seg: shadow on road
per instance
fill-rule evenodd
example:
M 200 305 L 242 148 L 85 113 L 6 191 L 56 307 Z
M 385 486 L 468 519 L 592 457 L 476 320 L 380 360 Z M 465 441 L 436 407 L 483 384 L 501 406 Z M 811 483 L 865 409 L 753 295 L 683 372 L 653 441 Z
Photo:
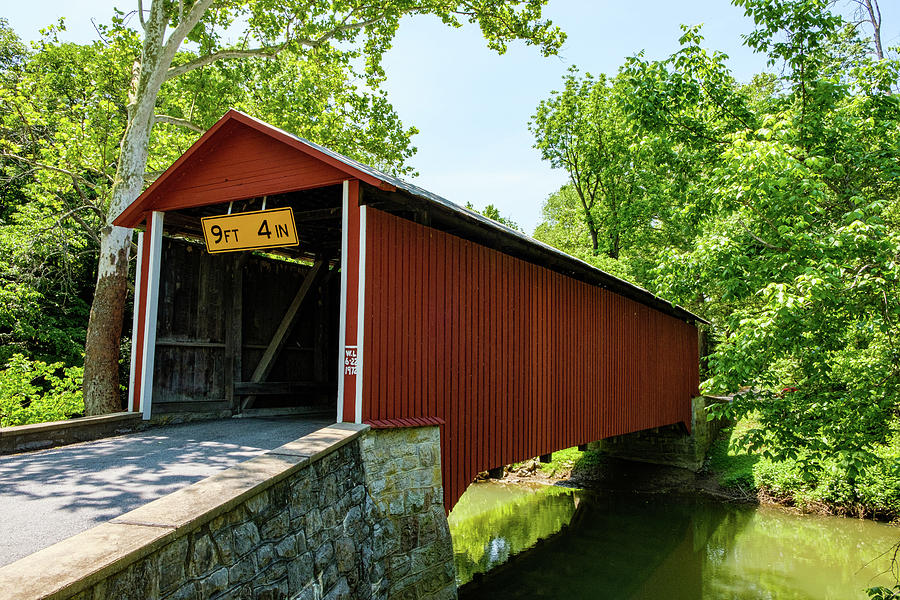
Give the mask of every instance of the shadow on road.
M 331 424 L 332 420 L 288 419 L 227 419 L 161 427 L 123 436 L 31 453 L 0 457 L 0 545 L 0 565 L 4 565 L 193 483 L 238 463 Z

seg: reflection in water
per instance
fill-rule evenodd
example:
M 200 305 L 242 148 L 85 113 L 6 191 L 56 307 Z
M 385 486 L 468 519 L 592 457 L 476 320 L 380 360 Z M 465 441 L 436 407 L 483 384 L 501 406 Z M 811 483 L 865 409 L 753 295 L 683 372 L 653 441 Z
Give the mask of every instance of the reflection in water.
M 457 569 L 457 581 L 460 585 L 471 580 L 475 573 L 483 573 L 496 566 L 505 563 L 509 558 L 533 546 L 538 540 L 555 534 L 570 522 L 575 512 L 574 496 L 569 489 L 486 483 L 471 486 L 449 516 L 449 520 Z
M 467 583 L 477 573 L 492 572 L 460 593 L 462 599 L 545 598 L 583 599 L 591 598 L 642 599 L 825 600 L 865 598 L 864 587 L 890 584 L 888 557 L 881 554 L 900 538 L 900 529 L 868 521 L 791 514 L 779 509 L 717 503 L 666 495 L 597 494 L 558 488 L 536 488 L 495 483 L 473 484 L 449 517 L 459 583 Z M 511 557 L 531 547 L 535 548 L 507 563 Z M 551 538 L 534 547 L 538 539 Z

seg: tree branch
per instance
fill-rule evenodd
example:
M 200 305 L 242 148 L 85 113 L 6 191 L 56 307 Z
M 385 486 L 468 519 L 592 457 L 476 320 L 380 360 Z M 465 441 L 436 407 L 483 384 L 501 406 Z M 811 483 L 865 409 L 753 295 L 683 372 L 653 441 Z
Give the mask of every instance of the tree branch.
M 154 118 L 156 123 L 164 123 L 184 127 L 201 134 L 205 133 L 207 131 L 199 126 L 189 121 L 189 120 L 167 115 L 155 115 Z
M 170 67 L 166 74 L 166 80 L 168 80 L 212 63 L 221 60 L 248 58 L 253 57 L 274 58 L 284 49 L 285 43 L 277 46 L 259 48 L 247 50 L 225 50 L 213 53 L 193 60 L 181 65 Z
M 344 23 L 313 39 L 305 38 L 292 38 L 289 31 L 284 42 L 277 45 L 246 50 L 224 50 L 192 60 L 182 65 L 170 67 L 166 74 L 166 80 L 170 79 L 220 60 L 236 59 L 257 57 L 268 58 L 275 58 L 290 43 L 297 43 L 312 48 L 317 48 L 340 33 L 357 29 L 361 29 L 377 23 L 385 18 L 386 12 L 370 19 L 348 23 Z M 350 12 L 345 19 L 349 18 L 354 13 Z
M 137 9 L 139 20 L 140 26 L 141 24 L 142 29 L 146 30 L 146 25 L 143 13 L 143 0 L 138 0 L 137 5 Z
M 87 209 L 96 211 L 95 207 L 91 206 L 84 206 L 74 208 L 61 215 L 57 220 L 55 225 L 58 226 L 68 217 L 72 217 L 90 238 L 94 240 L 99 246 L 100 242 L 100 239 L 96 228 L 89 225 L 78 213 L 80 210 Z M 100 216 L 102 220 L 104 215 L 101 212 Z
M 68 170 L 43 163 L 19 155 L 6 153 L 0 153 L 0 158 L 7 158 L 20 161 L 35 167 L 59 173 L 80 181 L 93 188 L 93 184 L 82 176 L 78 174 Z
M 148 171 L 144 173 L 143 177 L 145 182 L 151 182 L 157 178 L 165 172 L 165 170 L 155 170 L 153 171 Z
M 743 220 L 739 220 L 746 233 L 750 235 L 755 241 L 767 248 L 773 250 L 781 252 L 786 252 L 788 248 L 776 246 L 764 240 L 755 234 L 750 228 Z
M 174 57 L 178 49 L 191 31 L 201 20 L 204 15 L 215 2 L 217 0 L 198 0 L 190 10 L 186 18 L 180 18 L 178 24 L 164 43 L 163 53 L 170 60 Z

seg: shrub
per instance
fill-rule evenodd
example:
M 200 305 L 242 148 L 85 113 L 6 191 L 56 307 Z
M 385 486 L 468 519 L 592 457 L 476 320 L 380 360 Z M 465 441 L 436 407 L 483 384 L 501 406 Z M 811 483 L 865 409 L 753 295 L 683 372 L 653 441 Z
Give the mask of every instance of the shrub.
M 39 361 L 33 361 L 20 354 L 14 354 L 0 372 L 0 426 L 13 426 L 67 419 L 84 412 L 82 389 L 83 367 L 64 367 L 62 362 L 49 364 Z

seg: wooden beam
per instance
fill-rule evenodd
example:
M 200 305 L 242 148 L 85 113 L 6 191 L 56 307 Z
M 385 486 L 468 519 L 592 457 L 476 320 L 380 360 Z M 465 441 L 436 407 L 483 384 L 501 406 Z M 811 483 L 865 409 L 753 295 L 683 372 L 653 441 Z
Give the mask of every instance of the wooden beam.
M 234 389 L 233 382 L 242 378 L 243 338 L 242 340 L 243 324 L 243 267 L 249 259 L 250 253 L 245 252 L 235 256 L 232 260 L 230 272 L 231 278 L 230 292 L 226 299 L 225 368 L 225 396 L 229 409 L 233 411 L 238 408 L 238 395 Z
M 183 214 L 173 211 L 166 214 L 166 228 L 167 232 L 202 232 L 200 218 L 196 216 Z
M 159 338 L 156 343 L 156 347 L 176 347 L 199 348 L 227 348 L 227 342 L 209 342 L 197 340 L 190 340 L 164 339 Z M 228 311 L 227 302 L 224 310 Z
M 327 378 L 327 369 L 325 359 L 328 355 L 329 343 L 330 308 L 331 298 L 329 292 L 331 276 L 334 271 L 329 270 L 318 286 L 318 292 L 314 341 L 313 365 L 314 381 L 324 382 Z
M 236 395 L 262 395 L 293 394 L 305 391 L 314 390 L 327 390 L 335 387 L 335 383 L 306 381 L 296 382 L 252 382 L 234 381 L 233 385 Z
M 327 264 L 327 259 L 319 258 L 308 273 L 284 316 L 255 369 L 251 378 L 251 382 L 262 382 L 269 374 L 287 338 L 293 329 L 297 315 L 302 304 L 323 266 Z M 255 397 L 251 396 L 244 401 L 242 408 L 248 408 L 252 403 Z

